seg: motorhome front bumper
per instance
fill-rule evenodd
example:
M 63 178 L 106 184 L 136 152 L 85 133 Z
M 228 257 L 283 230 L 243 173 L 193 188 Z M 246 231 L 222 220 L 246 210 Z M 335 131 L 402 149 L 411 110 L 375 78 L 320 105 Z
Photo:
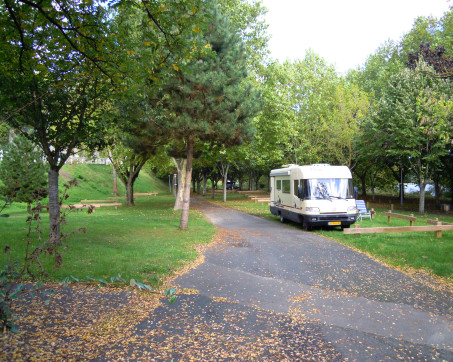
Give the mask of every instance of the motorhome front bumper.
M 352 224 L 356 222 L 357 218 L 357 214 L 349 214 L 333 215 L 315 214 L 313 215 L 303 215 L 304 223 L 314 226 L 347 226 Z
M 275 206 L 270 206 L 270 210 L 273 215 L 280 216 L 286 220 L 290 220 L 297 223 L 304 223 L 311 226 L 349 226 L 357 221 L 357 213 L 351 214 L 304 214 L 283 208 Z

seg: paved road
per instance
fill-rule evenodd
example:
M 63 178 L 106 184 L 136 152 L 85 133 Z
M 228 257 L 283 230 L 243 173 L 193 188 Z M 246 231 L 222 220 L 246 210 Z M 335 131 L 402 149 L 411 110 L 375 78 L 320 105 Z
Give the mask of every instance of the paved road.
M 100 360 L 124 359 L 167 360 L 279 360 L 349 361 L 418 360 L 453 361 L 453 294 L 435 291 L 392 269 L 388 268 L 361 254 L 330 240 L 287 225 L 277 223 L 218 206 L 202 200 L 194 200 L 192 204 L 217 226 L 224 241 L 217 243 L 205 251 L 205 262 L 174 281 L 183 292 L 172 306 L 166 303 L 154 310 L 121 339 L 117 338 Z
M 182 287 L 199 290 L 201 298 L 224 298 L 234 306 L 252 308 L 285 315 L 302 317 L 303 322 L 315 324 L 320 337 L 339 353 L 329 356 L 342 359 L 377 360 L 388 358 L 453 360 L 453 295 L 445 292 L 437 292 L 392 269 L 385 267 L 366 256 L 325 238 L 289 226 L 275 223 L 236 211 L 220 207 L 201 200 L 195 200 L 193 205 L 206 215 L 211 222 L 219 228 L 226 237 L 226 241 L 207 250 L 205 263 L 175 281 Z
M 0 359 L 15 361 L 33 357 L 46 360 L 138 360 L 167 361 L 171 360 L 228 361 L 258 360 L 283 361 L 307 360 L 320 361 L 379 361 L 384 360 L 453 361 L 453 294 L 443 291 L 435 291 L 392 269 L 386 267 L 363 255 L 330 240 L 288 225 L 276 223 L 195 199 L 192 204 L 217 226 L 221 241 L 205 249 L 205 262 L 175 280 L 180 290 L 176 304 L 164 302 L 155 309 L 158 300 L 146 294 L 68 287 L 58 291 L 48 305 L 35 298 L 22 304 L 17 312 L 20 317 L 19 329 L 25 332 L 18 335 L 3 334 L 0 339 Z

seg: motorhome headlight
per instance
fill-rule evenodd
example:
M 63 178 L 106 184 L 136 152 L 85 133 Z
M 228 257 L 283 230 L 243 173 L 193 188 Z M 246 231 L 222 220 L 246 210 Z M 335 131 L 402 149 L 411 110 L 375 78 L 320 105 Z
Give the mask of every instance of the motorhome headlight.
M 306 211 L 309 212 L 320 212 L 320 209 L 317 207 L 306 207 Z
M 348 207 L 347 211 L 350 212 L 357 212 L 357 208 L 355 206 L 351 206 L 349 207 Z

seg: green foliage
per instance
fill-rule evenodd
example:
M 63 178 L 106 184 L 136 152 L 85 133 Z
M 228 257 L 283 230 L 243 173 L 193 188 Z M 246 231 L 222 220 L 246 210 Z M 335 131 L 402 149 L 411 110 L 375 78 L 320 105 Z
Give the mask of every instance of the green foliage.
M 267 48 L 269 37 L 267 32 L 268 25 L 264 22 L 264 18 L 266 11 L 261 2 L 256 0 L 252 1 L 242 0 L 219 0 L 218 2 L 223 14 L 228 16 L 233 27 L 243 40 L 245 44 L 251 70 L 257 72 L 261 70 L 269 52 Z
M 8 143 L 9 137 L 10 127 L 5 123 L 0 123 L 0 149 L 1 149 Z
M 257 96 L 250 84 L 246 79 L 247 75 L 246 56 L 240 38 L 236 35 L 226 20 L 218 11 L 211 10 L 206 15 L 212 22 L 209 31 L 199 35 L 205 40 L 213 54 L 207 57 L 202 54 L 198 57 L 194 57 L 181 69 L 175 69 L 162 85 L 158 95 L 165 117 L 155 120 L 159 126 L 166 130 L 177 140 L 185 140 L 192 139 L 196 142 L 200 141 L 215 142 L 230 144 L 242 143 L 250 137 L 252 130 L 250 123 L 251 118 L 257 110 Z
M 391 78 L 387 88 L 383 92 L 367 125 L 364 136 L 370 140 L 372 149 L 381 151 L 386 156 L 392 157 L 408 164 L 416 176 L 421 189 L 420 206 L 419 211 L 424 212 L 424 188 L 430 176 L 440 165 L 440 159 L 449 152 L 447 145 L 451 144 L 452 136 L 451 120 L 453 116 L 452 110 L 451 89 L 446 81 L 428 74 L 433 71 L 424 63 L 420 62 L 415 71 L 405 69 Z
M 0 194 L 7 200 L 18 202 L 32 203 L 34 201 L 38 201 L 47 196 L 47 167 L 43 162 L 43 155 L 41 151 L 23 136 L 18 136 L 9 144 L 3 150 L 3 159 L 0 170 L 0 179 L 4 185 L 0 187 Z
M 91 2 L 62 1 L 58 6 L 50 4 L 17 2 L 0 5 L 0 18 L 4 27 L 0 35 L 4 45 L 0 54 L 0 68 L 1 102 L 9 123 L 19 131 L 24 131 L 24 127 L 29 129 L 24 134 L 42 148 L 52 169 L 59 169 L 75 147 L 84 141 L 87 146 L 100 140 L 96 135 L 102 125 L 100 114 L 101 97 L 105 97 L 112 87 L 107 87 L 103 79 L 105 71 L 102 66 L 105 54 L 100 51 L 100 45 L 106 38 L 105 11 Z
M 400 58 L 403 62 L 406 62 L 410 53 L 418 50 L 420 44 L 424 43 L 428 43 L 433 45 L 434 47 L 440 45 L 441 39 L 441 35 L 439 27 L 439 20 L 433 17 L 418 17 L 414 22 L 412 29 L 408 33 L 404 35 L 400 42 L 400 50 L 399 54 Z
M 109 74 L 111 62 L 115 58 L 109 51 L 115 49 L 109 38 L 108 20 L 109 15 L 104 7 L 93 1 L 73 1 L 63 0 L 57 4 L 48 1 L 34 2 L 1 2 L 0 7 L 0 22 L 2 26 L 0 37 L 2 47 L 0 51 L 0 103 L 10 126 L 23 134 L 42 149 L 50 168 L 48 187 L 51 238 L 60 240 L 59 215 L 58 172 L 75 149 L 82 146 L 93 149 L 103 143 L 103 132 L 108 118 L 104 116 L 104 106 L 113 90 Z
M 257 153 L 256 159 L 262 158 L 259 162 L 268 165 L 290 163 L 307 163 L 326 162 L 351 165 L 354 157 L 352 145 L 353 139 L 359 131 L 360 123 L 367 112 L 368 106 L 368 97 L 358 86 L 340 79 L 333 68 L 317 55 L 308 51 L 303 60 L 281 64 L 275 63 L 270 64 L 266 70 L 262 85 L 264 104 L 263 109 L 256 121 L 256 138 L 250 147 L 249 154 Z

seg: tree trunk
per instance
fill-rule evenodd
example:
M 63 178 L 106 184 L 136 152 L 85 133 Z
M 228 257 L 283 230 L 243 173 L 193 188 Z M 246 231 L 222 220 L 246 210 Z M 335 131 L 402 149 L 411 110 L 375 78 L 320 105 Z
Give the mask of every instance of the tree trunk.
M 121 170 L 119 162 L 113 162 L 113 158 L 112 160 L 113 164 L 116 169 L 116 173 L 120 176 L 120 179 L 126 189 L 126 206 L 134 206 L 134 184 L 139 175 L 140 172 L 147 160 L 147 158 L 142 158 L 140 159 L 129 160 L 130 164 L 125 168 Z
M 227 200 L 227 180 L 228 176 L 229 164 L 227 164 L 224 174 L 223 183 L 223 202 L 225 203 Z
M 173 174 L 172 186 L 172 190 L 173 196 L 175 196 L 176 198 L 177 192 L 177 175 L 175 174 Z
M 215 197 L 216 181 L 215 183 L 214 179 L 211 179 L 212 183 L 212 188 L 211 199 L 214 199 Z
M 451 173 L 450 174 L 450 202 L 453 206 L 453 172 Z
M 187 160 L 185 159 L 179 159 L 177 160 L 173 158 L 173 162 L 174 162 L 177 168 L 178 174 L 178 186 L 176 198 L 174 208 L 174 210 L 178 210 L 182 209 L 183 205 L 183 197 L 184 189 L 186 182 L 186 174 Z
M 420 190 L 419 209 L 419 213 L 423 214 L 425 211 L 425 195 L 426 181 L 425 179 L 421 179 L 419 184 Z
M 193 149 L 194 147 L 193 140 L 188 140 L 187 151 L 186 175 L 184 187 L 183 200 L 181 219 L 180 225 L 180 229 L 187 229 L 188 225 L 190 205 L 190 201 L 191 181 L 192 175 L 193 153 Z
M 8 143 L 12 143 L 15 135 L 14 136 L 14 132 L 13 128 L 10 128 L 8 136 Z
M 126 186 L 126 205 L 129 206 L 134 206 L 134 202 L 133 181 L 133 177 L 129 176 Z
M 365 198 L 367 194 L 366 193 L 366 175 L 362 176 L 364 177 L 360 177 L 361 182 L 362 186 L 362 196 Z
M 225 166 L 223 162 L 222 161 L 220 170 L 223 177 L 223 182 L 222 180 L 223 186 L 223 202 L 226 202 L 226 198 L 227 192 L 226 193 L 227 185 L 228 173 L 230 164 L 228 162 Z
M 205 174 L 203 174 L 203 196 L 206 196 L 207 192 L 207 178 Z
M 52 243 L 59 244 L 61 243 L 60 224 L 60 214 L 59 195 L 58 184 L 59 174 L 59 170 L 50 169 L 48 172 L 48 188 L 49 196 L 48 194 L 49 202 L 49 238 Z
M 119 193 L 117 185 L 117 175 L 115 167 L 111 167 L 113 168 L 113 194 L 118 196 L 119 194 Z
M 440 199 L 442 191 L 441 192 L 441 187 L 439 183 L 439 178 L 437 174 L 436 176 L 434 176 L 435 197 L 435 201 L 436 209 L 440 209 L 440 203 L 441 205 Z

